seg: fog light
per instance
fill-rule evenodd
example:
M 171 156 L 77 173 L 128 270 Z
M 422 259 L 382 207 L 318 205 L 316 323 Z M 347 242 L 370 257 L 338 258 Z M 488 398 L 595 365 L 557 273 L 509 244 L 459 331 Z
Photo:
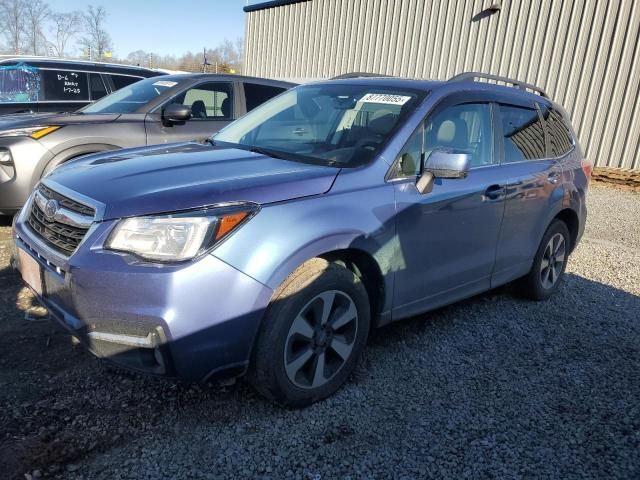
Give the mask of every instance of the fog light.
M 0 148 L 0 165 L 9 166 L 13 166 L 13 159 L 10 150 L 9 150 L 5 148 Z

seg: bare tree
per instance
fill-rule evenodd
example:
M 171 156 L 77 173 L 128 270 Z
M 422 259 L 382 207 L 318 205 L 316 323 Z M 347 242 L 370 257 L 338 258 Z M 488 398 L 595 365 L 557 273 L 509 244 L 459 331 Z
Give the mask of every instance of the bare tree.
M 91 49 L 91 57 L 101 59 L 106 51 L 111 50 L 111 40 L 110 36 L 106 30 L 104 25 L 106 17 L 106 10 L 101 6 L 96 7 L 89 5 L 84 17 L 84 29 L 86 36 L 82 39 L 81 44 L 86 48 Z
M 26 29 L 28 40 L 29 50 L 33 55 L 37 55 L 41 53 L 46 44 L 46 40 L 43 31 L 43 27 L 46 19 L 51 13 L 48 5 L 41 0 L 30 0 L 25 3 L 24 10 Z
M 25 22 L 24 18 L 25 6 L 25 0 L 0 0 L 0 27 L 7 41 L 9 51 L 15 54 L 20 54 L 24 43 L 24 32 Z
M 68 41 L 82 31 L 82 14 L 76 11 L 75 12 L 61 13 L 57 13 L 52 16 L 53 27 L 52 32 L 56 38 L 51 44 L 52 48 L 57 56 L 62 57 L 65 55 L 65 49 Z

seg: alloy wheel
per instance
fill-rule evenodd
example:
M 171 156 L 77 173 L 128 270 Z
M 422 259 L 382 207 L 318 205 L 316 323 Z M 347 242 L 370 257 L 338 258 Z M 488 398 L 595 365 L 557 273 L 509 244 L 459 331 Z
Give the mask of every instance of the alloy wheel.
M 542 286 L 546 289 L 552 288 L 556 283 L 562 272 L 566 254 L 566 244 L 564 236 L 560 233 L 555 233 L 546 245 L 541 261 L 540 270 L 540 278 Z
M 331 290 L 319 294 L 309 301 L 299 312 L 292 323 L 287 336 L 284 354 L 285 371 L 290 381 L 298 387 L 307 389 L 320 387 L 333 378 L 349 359 L 355 344 L 358 325 L 357 309 L 352 298 L 343 291 Z

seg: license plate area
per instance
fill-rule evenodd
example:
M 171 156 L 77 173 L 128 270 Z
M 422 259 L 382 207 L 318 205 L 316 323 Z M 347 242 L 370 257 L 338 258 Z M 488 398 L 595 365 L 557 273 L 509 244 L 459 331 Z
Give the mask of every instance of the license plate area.
M 28 253 L 22 249 L 18 247 L 18 254 L 20 270 L 23 279 L 27 285 L 35 291 L 38 295 L 43 296 L 43 282 L 42 269 L 39 263 Z

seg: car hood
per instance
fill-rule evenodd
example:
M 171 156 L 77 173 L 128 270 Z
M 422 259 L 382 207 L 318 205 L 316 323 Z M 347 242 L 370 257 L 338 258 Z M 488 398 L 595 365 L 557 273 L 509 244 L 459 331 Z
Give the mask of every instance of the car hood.
M 84 123 L 102 123 L 115 121 L 121 114 L 93 114 L 71 113 L 23 113 L 21 114 L 4 115 L 0 116 L 0 133 L 5 130 L 45 125 L 64 125 Z
M 321 194 L 329 190 L 340 169 L 278 159 L 240 149 L 216 147 L 192 142 L 122 150 L 86 156 L 69 162 L 54 170 L 45 180 L 55 189 L 56 184 L 102 203 L 104 207 L 103 219 L 108 219 L 176 211 L 201 207 L 229 201 L 249 201 L 262 204 Z

